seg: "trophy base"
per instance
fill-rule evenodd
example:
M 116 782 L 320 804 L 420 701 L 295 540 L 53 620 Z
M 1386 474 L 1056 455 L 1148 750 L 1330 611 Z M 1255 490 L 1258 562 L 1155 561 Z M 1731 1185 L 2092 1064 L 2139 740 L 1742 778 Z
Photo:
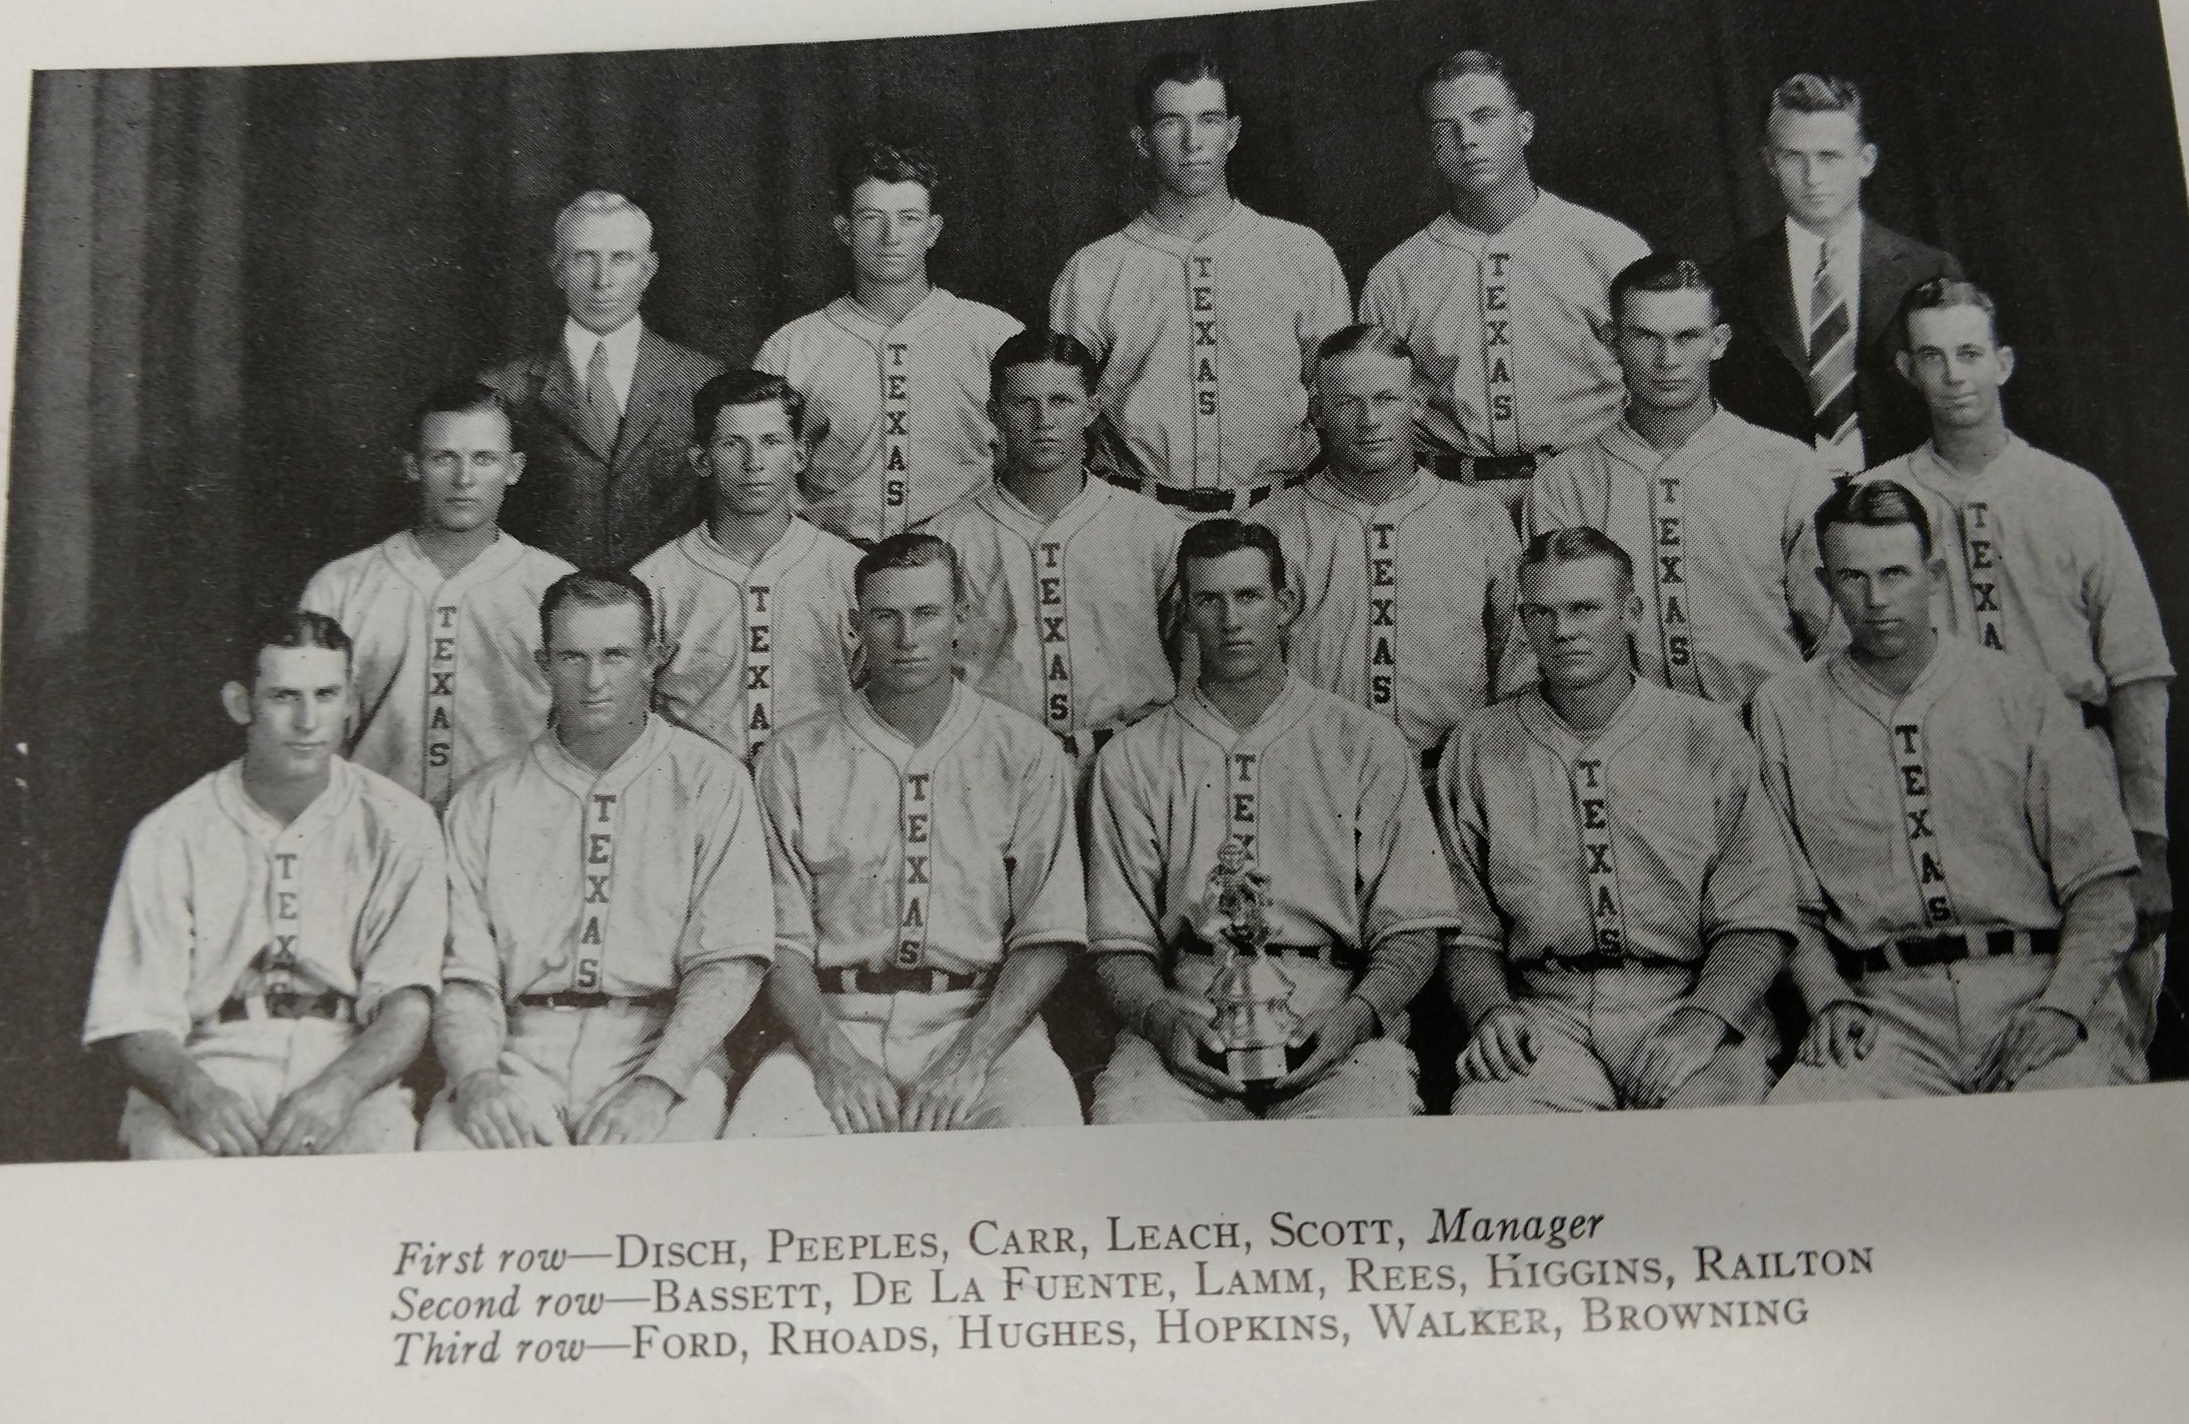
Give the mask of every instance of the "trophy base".
M 1275 1085 L 1284 1074 L 1297 1069 L 1313 1055 L 1314 1040 L 1298 1045 L 1279 1045 L 1247 1050 L 1230 1050 L 1220 1053 L 1204 1050 L 1200 1056 L 1209 1067 L 1226 1074 L 1242 1084 L 1241 1100 L 1249 1107 L 1258 1111 L 1297 1092 L 1297 1087 L 1279 1091 Z

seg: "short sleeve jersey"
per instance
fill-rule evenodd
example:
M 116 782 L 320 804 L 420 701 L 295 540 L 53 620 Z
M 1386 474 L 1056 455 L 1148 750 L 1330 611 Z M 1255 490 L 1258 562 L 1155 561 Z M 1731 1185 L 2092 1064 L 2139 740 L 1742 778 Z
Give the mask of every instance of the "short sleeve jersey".
M 803 484 L 809 498 L 803 516 L 828 532 L 865 546 L 913 526 L 952 502 L 989 475 L 996 436 L 987 412 L 990 360 L 1022 324 L 1001 310 L 935 288 L 898 322 L 889 325 L 846 295 L 774 332 L 754 359 L 755 368 L 783 376 L 807 400 L 807 426 L 816 435 Z
M 1514 962 L 1603 954 L 1697 963 L 1720 935 L 1734 931 L 1796 932 L 1797 880 L 1785 832 L 1760 780 L 1757 753 L 1735 711 L 1639 679 L 1609 723 L 1590 738 L 1575 734 L 1534 688 L 1485 710 L 1461 726 L 1439 768 L 1436 810 L 1458 888 L 1461 924 L 1457 943 L 1506 953 Z
M 1593 438 L 1619 418 L 1625 394 L 1619 363 L 1596 333 L 1608 316 L 1607 292 L 1614 275 L 1649 252 L 1648 243 L 1622 223 L 1539 190 L 1532 207 L 1500 233 L 1491 236 L 1464 226 L 1447 211 L 1391 251 L 1374 267 L 1362 289 L 1359 318 L 1397 332 L 1413 349 L 1419 379 L 1432 406 L 1460 429 L 1463 455 L 1488 456 L 1566 450 Z
M 1645 676 L 1676 690 L 1740 706 L 1768 676 L 1798 664 L 1823 635 L 1832 615 L 1830 600 L 1818 580 L 1813 514 L 1832 489 L 1831 473 L 1813 451 L 1783 434 L 1757 427 L 1721 409 L 1676 451 L 1661 454 L 1622 420 L 1596 439 L 1551 459 L 1535 473 L 1523 507 L 1527 537 L 1563 527 L 1590 526 L 1610 535 L 1633 558 L 1645 619 L 1635 639 L 1638 666 Z
M 1196 243 L 1164 233 L 1146 215 L 1073 255 L 1051 289 L 1049 325 L 1078 338 L 1104 363 L 1098 398 L 1143 476 L 1175 489 L 1257 488 L 1310 463 L 1318 446 L 1308 425 L 1303 371 L 1321 339 L 1349 324 L 1350 293 L 1344 274 L 1327 242 L 1305 226 L 1265 216 L 1236 201 L 1225 223 Z
M 575 991 L 638 998 L 677 989 L 683 977 L 709 962 L 772 958 L 773 926 L 765 843 L 748 773 L 735 756 L 694 733 L 651 715 L 637 741 L 604 773 L 573 760 L 552 731 L 474 778 L 453 799 L 446 818 L 451 876 L 451 923 L 445 979 L 479 984 L 511 1003 L 527 995 Z
M 547 683 L 535 659 L 540 637 L 539 605 L 546 588 L 573 569 L 568 562 L 502 534 L 461 571 L 445 579 L 409 530 L 323 567 L 307 584 L 299 605 L 337 620 L 352 639 L 359 712 L 348 752 L 353 761 L 389 777 L 441 810 L 457 786 L 482 767 L 530 743 L 546 726 L 550 699 Z
M 1047 523 L 994 479 L 930 520 L 925 529 L 950 543 L 959 555 L 973 612 L 959 644 L 965 680 L 982 693 L 1036 719 L 1058 734 L 1130 724 L 1169 699 L 1175 687 L 1163 644 L 1159 608 L 1174 575 L 1176 551 L 1185 527 L 1169 510 L 1147 497 L 1089 477 L 1078 495 Z
M 440 826 L 429 806 L 391 780 L 336 758 L 326 789 L 285 827 L 249 798 L 239 760 L 209 774 L 144 818 L 129 839 L 98 950 L 83 1038 L 86 1045 L 138 1032 L 165 1031 L 187 1040 L 194 1022 L 212 1016 L 231 997 L 284 986 L 310 994 L 330 989 L 353 998 L 358 1019 L 369 1021 L 385 994 L 405 987 L 439 988 L 448 909 Z
M 1513 581 L 1520 548 L 1503 501 L 1479 487 L 1444 481 L 1418 472 L 1411 490 L 1379 506 L 1362 502 L 1326 472 L 1267 501 L 1248 516 L 1276 531 L 1304 605 L 1289 634 L 1287 661 L 1294 675 L 1394 721 L 1417 752 L 1436 746 L 1460 720 L 1490 700 L 1493 683 L 1514 677 L 1512 662 L 1533 660 L 1513 630 Z
M 1015 949 L 1037 945 L 1085 945 L 1084 883 L 1071 809 L 1072 767 L 1060 743 L 1032 720 L 955 682 L 950 706 L 931 737 L 916 747 L 874 713 L 861 693 L 850 694 L 833 710 L 796 723 L 771 741 L 755 767 L 773 861 L 779 949 L 824 967 L 929 968 L 960 973 L 993 968 Z
M 834 704 L 849 689 L 856 648 L 852 626 L 857 548 L 795 517 L 784 533 L 753 567 L 745 566 L 724 550 L 702 524 L 642 560 L 632 570 L 653 592 L 662 637 L 677 649 L 656 681 L 656 709 L 749 762 L 776 728 Z

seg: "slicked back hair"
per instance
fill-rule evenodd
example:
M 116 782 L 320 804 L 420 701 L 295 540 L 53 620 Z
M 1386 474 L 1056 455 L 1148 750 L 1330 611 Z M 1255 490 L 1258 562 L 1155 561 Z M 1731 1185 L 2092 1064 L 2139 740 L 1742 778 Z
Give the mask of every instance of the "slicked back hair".
M 804 433 L 805 399 L 799 391 L 778 374 L 745 369 L 731 369 L 709 380 L 694 393 L 692 400 L 694 442 L 703 447 L 711 444 L 716 434 L 716 418 L 724 408 L 774 402 L 780 404 L 786 415 L 794 437 L 802 439 Z
M 1162 84 L 1169 82 L 1190 85 L 1204 79 L 1214 79 L 1223 86 L 1227 113 L 1238 113 L 1233 81 L 1225 66 L 1215 56 L 1199 51 L 1169 51 L 1155 56 L 1144 64 L 1134 82 L 1134 110 L 1137 123 L 1144 127 L 1153 123 L 1153 103 L 1156 92 Z
M 1622 320 L 1624 299 L 1635 291 L 1662 292 L 1693 290 L 1706 294 L 1713 324 L 1720 320 L 1721 310 L 1717 290 L 1701 267 L 1690 259 L 1671 253 L 1652 253 L 1631 264 L 1618 273 L 1609 287 L 1608 306 L 1614 324 Z
M 554 617 L 567 604 L 594 607 L 608 607 L 625 604 L 637 607 L 642 615 L 643 646 L 653 647 L 657 636 L 653 594 L 644 582 L 625 569 L 594 568 L 577 570 L 560 578 L 545 591 L 540 605 L 542 649 L 551 649 Z
M 1363 350 L 1411 363 L 1415 359 L 1412 350 L 1402 337 L 1386 328 L 1372 323 L 1356 323 L 1335 331 L 1321 341 L 1316 349 L 1316 365 Z
M 882 539 L 861 557 L 854 570 L 855 596 L 863 601 L 864 590 L 871 576 L 884 570 L 909 569 L 941 564 L 949 569 L 953 604 L 964 604 L 967 594 L 962 566 L 953 547 L 943 539 L 923 531 L 909 530 Z
M 859 143 L 842 155 L 835 169 L 839 211 L 848 215 L 858 188 L 869 180 L 889 184 L 913 181 L 926 189 L 930 214 L 941 211 L 944 176 L 939 162 L 921 147 L 871 139 Z
M 1821 503 L 1813 517 L 1821 559 L 1825 532 L 1831 525 L 1842 524 L 1881 528 L 1905 524 L 1916 528 L 1921 556 L 1927 561 L 1932 555 L 1932 531 L 1922 501 L 1902 484 L 1887 478 L 1859 484 L 1843 483 Z
M 1987 291 L 1974 282 L 1948 277 L 1937 277 L 1913 287 L 1902 299 L 1896 317 L 1902 338 L 1912 346 L 1910 329 L 1913 315 L 1918 311 L 1944 309 L 1961 306 L 1975 307 L 1986 313 L 1994 346 L 2005 345 L 1997 302 Z
M 1845 112 L 1852 116 L 1858 141 L 1866 141 L 1863 97 L 1858 85 L 1841 77 L 1802 72 L 1791 76 L 1774 89 L 1767 108 L 1766 123 L 1778 112 L 1814 113 Z
M 1177 556 L 1178 581 L 1181 594 L 1190 591 L 1188 568 L 1191 562 L 1211 560 L 1239 551 L 1256 550 L 1265 554 L 1273 590 L 1282 591 L 1287 583 L 1286 563 L 1282 547 L 1274 530 L 1261 524 L 1220 517 L 1196 523 L 1184 533 Z
M 1598 558 L 1610 560 L 1617 568 L 1622 596 L 1632 595 L 1636 588 L 1634 563 L 1627 551 L 1615 540 L 1602 531 L 1591 526 L 1580 525 L 1542 532 L 1531 539 L 1523 551 L 1519 564 L 1519 569 L 1554 564 L 1570 564 Z
M 468 379 L 446 383 L 429 392 L 413 411 L 410 424 L 410 449 L 416 451 L 421 447 L 425 423 L 430 416 L 460 414 L 492 410 L 501 414 L 508 432 L 512 451 L 517 447 L 517 423 L 510 406 L 498 390 L 479 381 Z
M 1097 389 L 1100 373 L 1100 363 L 1086 346 L 1074 336 L 1041 328 L 1027 328 L 1007 339 L 998 349 L 990 364 L 990 391 L 1000 401 L 1005 373 L 1018 367 L 1050 363 L 1071 367 L 1079 373 L 1085 392 L 1091 396 Z
M 1512 71 L 1499 56 L 1480 49 L 1466 49 L 1454 53 L 1426 67 L 1416 79 L 1414 94 L 1416 111 L 1426 118 L 1428 93 L 1436 84 L 1454 82 L 1467 75 L 1478 74 L 1494 76 L 1504 84 L 1515 108 L 1526 111 L 1528 107 Z
M 346 666 L 354 666 L 354 644 L 338 621 L 326 615 L 293 607 L 252 619 L 233 642 L 230 665 L 235 679 L 247 688 L 256 688 L 261 653 L 267 649 L 323 648 L 343 653 Z

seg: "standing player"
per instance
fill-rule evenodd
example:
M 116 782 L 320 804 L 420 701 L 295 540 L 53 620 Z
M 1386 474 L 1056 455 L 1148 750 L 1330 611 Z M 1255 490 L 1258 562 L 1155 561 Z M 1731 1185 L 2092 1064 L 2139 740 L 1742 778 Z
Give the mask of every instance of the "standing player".
M 352 760 L 396 781 L 440 810 L 471 773 L 533 740 L 546 726 L 549 697 L 538 663 L 533 611 L 546 587 L 571 569 L 566 562 L 502 533 L 497 522 L 505 491 L 525 469 L 507 408 L 493 388 L 467 381 L 431 392 L 412 419 L 412 449 L 402 457 L 406 477 L 419 488 L 419 515 L 415 527 L 325 566 L 306 584 L 300 606 L 336 620 L 352 636 L 358 714 L 346 753 Z
M 1608 533 L 1649 576 L 1635 648 L 1643 675 L 1676 690 L 1742 707 L 1765 677 L 1799 663 L 1821 638 L 1830 615 L 1830 602 L 1814 579 L 1813 510 L 1831 490 L 1830 472 L 1806 445 L 1748 423 L 1714 403 L 1711 365 L 1723 352 L 1731 332 L 1719 319 L 1715 292 L 1698 267 L 1685 259 L 1659 253 L 1629 266 L 1612 282 L 1608 339 L 1620 362 L 1629 394 L 1625 418 L 1600 436 L 1549 461 L 1537 473 L 1523 507 L 1528 535 L 1583 525 Z
M 1276 534 L 1264 527 L 1219 518 L 1190 529 L 1180 549 L 1182 595 L 1201 659 L 1198 683 L 1107 746 L 1098 761 L 1090 809 L 1089 870 L 1090 948 L 1113 1010 L 1126 1027 L 1097 1083 L 1093 1114 L 1097 1123 L 1271 1118 L 1403 1116 L 1419 1110 L 1404 1011 L 1434 967 L 1437 931 L 1455 922 L 1452 886 L 1406 742 L 1392 721 L 1287 675 L 1281 646 L 1299 605 Z M 1203 1059 L 1222 1050 L 1208 993 L 1220 964 L 1217 946 L 1230 920 L 1212 874 L 1228 859 L 1266 879 L 1269 949 L 1292 982 L 1306 1059 L 1274 1083 L 1275 1100 L 1249 1106 L 1242 1084 Z
M 763 1059 L 741 1091 L 726 1135 L 789 1135 L 1075 1124 L 1082 1120 L 1072 1081 L 1036 1013 L 1085 939 L 1084 885 L 1071 820 L 1071 769 L 1062 747 L 1036 723 L 962 685 L 952 674 L 952 649 L 965 593 L 950 545 L 916 531 L 886 540 L 859 562 L 857 619 L 870 680 L 833 710 L 782 730 L 756 768 L 774 866 L 778 956 L 768 979 L 770 1004 L 793 1038 Z
M 656 681 L 657 706 L 670 718 L 739 755 L 748 765 L 775 728 L 834 704 L 850 687 L 852 579 L 857 549 L 792 514 L 797 482 L 807 463 L 803 397 L 779 375 L 733 369 L 695 393 L 692 467 L 713 489 L 710 519 L 640 562 L 632 572 L 652 589 L 669 660 Z
M 2138 948 L 2129 963 L 2129 1005 L 2142 1044 L 2149 1045 L 2163 970 L 2163 937 L 2173 904 L 2167 864 L 2166 733 L 2173 670 L 2155 602 L 2141 561 L 2112 495 L 2093 474 L 2027 444 L 2005 425 L 2001 391 L 2014 370 L 2014 349 L 2000 341 L 1996 303 L 1980 287 L 1940 278 L 1911 290 L 1899 313 L 1906 349 L 1897 360 L 1930 409 L 1932 438 L 1915 451 L 1862 477 L 1900 482 L 1921 499 L 1947 571 L 1931 614 L 1939 628 L 2030 660 L 2048 669 L 2089 726 L 2106 730 L 2141 867 L 2133 886 L 2138 912 Z
M 1416 83 L 1416 97 L 1439 175 L 1450 189 L 1450 209 L 1379 261 L 1362 288 L 1359 319 L 1394 331 L 1412 347 L 1426 398 L 1416 437 L 1441 476 L 1469 481 L 1495 481 L 1509 508 L 1516 507 L 1540 459 L 1593 438 L 1618 419 L 1621 399 L 1618 364 L 1599 338 L 1610 279 L 1650 250 L 1643 238 L 1615 220 L 1565 201 L 1535 185 L 1526 155 L 1536 124 L 1505 64 L 1483 51 L 1466 49 L 1429 68 Z
M 440 830 L 429 807 L 391 781 L 335 756 L 351 701 L 350 641 L 332 619 L 298 610 L 259 630 L 239 648 L 238 679 L 222 688 L 223 706 L 245 732 L 244 756 L 202 779 L 142 820 L 129 840 L 99 948 L 83 1041 L 110 1045 L 134 1084 L 122 1115 L 119 1139 L 134 1159 L 410 1151 L 416 1130 L 408 1092 L 394 1082 L 423 1046 L 448 919 Z
M 552 730 L 467 783 L 446 812 L 451 881 L 449 942 L 434 1037 L 450 1086 L 429 1111 L 419 1139 L 422 1149 L 710 1140 L 724 1122 L 723 1041 L 757 993 L 772 945 L 765 843 L 745 768 L 725 750 L 648 712 L 651 684 L 663 656 L 647 587 L 629 573 L 581 571 L 556 582 L 541 600 L 542 661 L 555 694 Z
M 1457 732 L 1440 768 L 1436 810 L 1459 891 L 1461 928 L 1446 938 L 1446 979 L 1473 1035 L 1461 1055 L 1454 1114 L 1704 1106 L 1763 1101 L 1778 1037 L 1763 1000 L 1795 932 L 1796 880 L 1783 829 L 1760 781 L 1756 751 L 1735 711 L 1637 678 L 1627 652 L 1644 612 L 1627 552 L 1594 528 L 1567 528 L 1534 537 L 1522 561 L 1520 615 L 1542 671 L 1540 684 L 1477 715 Z
M 1002 342 L 1021 328 L 1007 313 L 932 286 L 926 257 L 942 232 L 942 178 L 937 164 L 920 150 L 869 141 L 849 153 L 837 168 L 841 210 L 834 219 L 835 233 L 851 253 L 852 292 L 774 332 L 753 362 L 758 369 L 783 375 L 807 400 L 811 459 L 802 477 L 808 520 L 863 547 L 917 524 L 982 482 L 991 468 L 994 433 L 986 414 L 988 362 Z
M 1307 368 L 1318 342 L 1348 321 L 1350 298 L 1345 276 L 1326 241 L 1306 227 L 1255 213 L 1230 194 L 1226 166 L 1242 131 L 1227 73 L 1210 55 L 1179 52 L 1155 56 L 1136 78 L 1134 145 L 1154 183 L 1148 208 L 1121 231 L 1078 251 L 1067 264 L 1050 293 L 1050 326 L 1078 338 L 1103 365 L 1098 404 L 1103 414 L 1101 474 L 1195 517 L 1243 511 L 1313 460 L 1316 443 L 1305 421 Z
M 1946 575 L 1920 502 L 1901 484 L 1878 480 L 1837 491 L 1816 514 L 1822 571 L 1852 638 L 1846 651 L 1776 676 L 1757 692 L 1753 717 L 1769 787 L 1784 809 L 1816 882 L 1790 968 L 1813 1021 L 1799 1058 L 1772 1094 L 1771 1102 L 1992 1092 L 2141 1080 L 2144 1069 L 2126 1031 L 2118 971 L 2136 930 L 2128 879 L 2138 864 L 2129 826 L 2082 721 L 2040 667 L 1937 632 L 1929 619 L 1934 585 Z
M 1095 418 L 1096 361 L 1083 345 L 1068 335 L 1028 330 L 1007 341 L 993 360 L 991 410 L 1003 442 L 995 479 L 938 515 L 926 528 L 954 548 L 967 585 L 967 616 L 958 647 L 967 682 L 985 694 L 1043 722 L 1085 768 L 1108 737 L 1170 699 L 1175 684 L 1165 650 L 1160 609 L 1170 588 L 1182 524 L 1154 500 L 1089 477 L 1085 467 L 1087 430 Z
M 1316 358 L 1313 417 L 1321 433 L 1327 468 L 1299 490 L 1286 491 L 1256 512 L 1255 520 L 1278 532 L 1303 608 L 1289 635 L 1288 661 L 1295 676 L 1395 720 L 1416 754 L 1431 761 L 1454 724 L 1485 704 L 1511 646 L 1512 577 L 1520 549 L 1504 506 L 1488 492 L 1437 480 L 1415 466 L 1412 433 L 1418 408 L 1411 351 L 1401 339 L 1380 328 L 1357 324 L 1324 340 Z

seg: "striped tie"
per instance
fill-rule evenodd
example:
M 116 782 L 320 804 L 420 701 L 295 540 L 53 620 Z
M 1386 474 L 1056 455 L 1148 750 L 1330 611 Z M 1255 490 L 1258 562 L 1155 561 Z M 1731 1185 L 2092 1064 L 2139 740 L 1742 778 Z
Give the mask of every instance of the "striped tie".
M 1831 268 L 1829 242 L 1820 246 L 1819 263 L 1813 280 L 1808 345 L 1808 381 L 1814 417 L 1814 444 L 1837 473 L 1857 473 L 1864 467 L 1862 441 L 1858 425 L 1854 388 L 1856 344 L 1852 313 Z
M 586 373 L 585 406 L 598 450 L 613 452 L 620 432 L 621 413 L 609 374 L 605 340 L 596 341 Z

